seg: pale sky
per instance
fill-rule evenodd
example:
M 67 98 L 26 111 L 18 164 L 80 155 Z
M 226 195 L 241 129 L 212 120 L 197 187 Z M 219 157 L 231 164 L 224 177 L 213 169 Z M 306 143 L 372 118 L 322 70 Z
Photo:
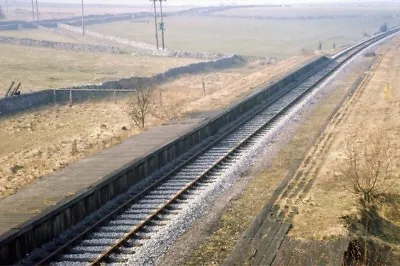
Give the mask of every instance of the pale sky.
M 284 4 L 307 3 L 345 3 L 368 2 L 388 2 L 395 3 L 400 0 L 335 0 L 167 0 L 167 5 L 208 5 L 231 4 Z M 149 2 L 149 0 L 84 0 L 85 3 L 90 4 L 120 4 L 147 5 Z M 81 3 L 81 0 L 40 0 L 41 2 L 62 3 Z

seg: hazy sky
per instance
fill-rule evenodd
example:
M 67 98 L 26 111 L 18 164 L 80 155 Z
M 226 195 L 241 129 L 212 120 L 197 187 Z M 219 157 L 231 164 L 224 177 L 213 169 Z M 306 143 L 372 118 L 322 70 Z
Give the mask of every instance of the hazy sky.
M 167 4 L 172 5 L 194 5 L 192 4 L 201 5 L 207 5 L 230 4 L 234 3 L 239 4 L 274 4 L 309 3 L 326 3 L 339 2 L 344 3 L 365 2 L 396 2 L 396 0 L 374 0 L 376 1 L 366 0 L 167 0 Z M 147 5 L 149 2 L 149 0 L 84 0 L 85 3 L 92 4 L 96 3 L 107 4 L 128 4 Z M 40 0 L 43 2 L 62 3 L 80 3 L 82 0 Z

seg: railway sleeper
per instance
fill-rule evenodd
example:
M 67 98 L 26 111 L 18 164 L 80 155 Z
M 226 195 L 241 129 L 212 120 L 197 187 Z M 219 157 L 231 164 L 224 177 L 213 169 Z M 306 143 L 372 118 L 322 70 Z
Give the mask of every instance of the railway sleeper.
M 148 195 L 162 195 L 166 196 L 168 195 L 172 195 L 178 191 L 179 190 L 173 189 L 169 190 L 163 189 L 165 190 L 160 191 L 162 190 L 156 190 L 149 193 Z
M 68 253 L 73 254 L 77 254 L 94 253 L 99 253 L 103 252 L 106 248 L 106 246 L 77 246 L 70 249 Z
M 206 184 L 211 184 L 215 183 L 216 180 L 206 179 L 202 180 L 197 181 L 199 182 L 197 183 L 202 184 L 208 185 Z
M 141 222 L 143 221 L 141 220 L 135 220 L 131 219 L 128 219 L 124 220 L 114 220 L 107 223 L 107 226 L 132 226 Z
M 59 257 L 59 261 L 66 262 L 89 262 L 94 261 L 97 257 L 99 255 L 92 253 L 84 253 L 80 254 L 64 254 Z
M 196 179 L 193 177 L 178 177 L 173 179 L 180 182 L 185 182 L 190 183 Z
M 98 232 L 94 232 L 87 236 L 90 238 L 101 239 L 118 239 L 122 237 L 123 237 L 126 232 L 127 231 L 119 232 L 104 232 L 96 231 Z
M 178 211 L 182 210 L 182 207 L 180 203 L 176 204 L 178 203 L 172 203 L 170 204 L 166 206 L 165 206 L 164 210 L 169 213 L 171 211 Z
M 162 200 L 158 198 L 152 198 L 148 196 L 144 197 L 146 198 L 141 199 L 138 203 L 143 204 L 151 204 L 158 205 L 164 202 L 166 200 Z
M 124 263 L 128 261 L 128 259 L 126 255 L 122 254 L 116 254 L 114 253 L 112 254 L 108 257 L 107 257 L 106 261 L 110 263 Z
M 130 210 L 134 210 L 141 209 L 143 210 L 148 209 L 152 210 L 156 208 L 161 204 L 157 203 L 144 203 L 141 201 L 138 202 L 133 204 L 129 209 Z
M 123 214 L 130 215 L 143 215 L 147 216 L 151 214 L 153 211 L 153 209 L 149 210 L 145 209 L 144 210 L 138 209 L 128 209 L 128 210 L 123 213 Z
M 140 246 L 126 247 L 126 245 L 124 245 L 122 246 L 117 249 L 116 250 L 117 253 L 122 254 L 128 254 L 130 255 L 135 254 Z
M 147 232 L 143 231 L 138 232 L 135 236 L 136 239 L 146 240 L 151 239 L 152 235 L 152 233 Z
M 113 244 L 113 240 L 111 239 L 84 239 L 77 245 L 82 246 L 105 246 L 105 247 L 109 246 Z
M 144 244 L 143 240 L 136 237 L 134 237 L 126 241 L 123 245 L 125 247 L 129 249 L 130 247 L 131 249 L 136 247 L 137 248 L 143 246 Z
M 131 226 L 104 226 L 99 228 L 98 227 L 98 232 L 104 232 L 102 233 L 113 232 L 117 233 L 120 232 L 126 232 L 130 230 Z
M 124 220 L 131 221 L 135 223 L 142 221 L 148 217 L 149 215 L 145 213 L 137 214 L 130 214 L 124 213 L 115 218 L 119 220 Z

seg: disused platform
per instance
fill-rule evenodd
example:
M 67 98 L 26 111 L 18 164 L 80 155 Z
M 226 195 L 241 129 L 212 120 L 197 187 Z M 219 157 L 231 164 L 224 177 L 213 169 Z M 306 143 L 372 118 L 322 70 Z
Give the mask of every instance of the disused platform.
M 119 144 L 90 157 L 83 159 L 37 181 L 28 185 L 16 193 L 4 199 L 0 200 L 0 235 L 12 229 L 17 229 L 19 225 L 28 221 L 45 210 L 91 187 L 91 185 L 100 181 L 114 171 L 126 165 L 147 155 L 189 131 L 202 121 L 193 119 L 192 120 L 182 121 L 172 124 L 163 125 L 149 130 L 134 136 Z
M 280 80 L 258 90 L 253 94 L 213 117 L 205 120 L 190 120 L 183 123 L 177 123 L 154 129 L 130 139 L 122 144 L 66 168 L 56 174 L 47 177 L 0 202 L 0 264 L 11 264 L 16 263 L 25 257 L 30 252 L 58 236 L 116 197 L 124 193 L 131 187 L 137 184 L 160 169 L 171 167 L 179 167 L 179 160 L 186 161 L 185 156 L 196 156 L 192 153 L 199 152 L 225 133 L 231 130 L 261 109 L 277 100 L 299 83 L 332 62 L 331 58 L 319 57 L 285 76 Z

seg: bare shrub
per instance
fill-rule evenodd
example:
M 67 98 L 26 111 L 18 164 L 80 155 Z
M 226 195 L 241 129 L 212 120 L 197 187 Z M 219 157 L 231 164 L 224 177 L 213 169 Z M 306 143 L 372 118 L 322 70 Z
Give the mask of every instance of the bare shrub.
M 394 170 L 395 163 L 394 160 L 394 153 L 395 149 L 390 140 L 383 134 L 371 136 L 362 141 L 348 141 L 345 148 L 344 160 L 339 168 L 339 173 L 340 181 L 347 190 L 357 195 L 366 204 L 370 204 L 381 194 L 390 188 L 390 184 L 399 176 Z
M 148 117 L 152 114 L 154 108 L 154 104 L 151 91 L 148 89 L 139 88 L 136 93 L 135 96 L 128 101 L 128 113 L 133 122 L 140 128 L 144 128 Z
M 383 32 L 387 32 L 388 30 L 388 25 L 389 24 L 385 23 L 384 24 L 380 26 L 380 31 Z
M 371 135 L 362 141 L 357 137 L 352 140 L 347 142 L 345 149 L 344 159 L 339 168 L 339 180 L 345 189 L 358 196 L 360 200 L 360 209 L 361 219 L 356 218 L 347 223 L 353 227 L 360 229 L 355 230 L 356 234 L 356 248 L 348 255 L 353 262 L 362 261 L 364 265 L 375 265 L 378 258 L 375 248 L 375 244 L 371 241 L 370 237 L 373 232 L 374 224 L 379 224 L 380 219 L 377 210 L 378 203 L 377 199 L 390 188 L 392 183 L 399 177 L 394 168 L 396 165 L 394 152 L 396 151 L 396 147 L 384 133 Z
M 318 51 L 321 51 L 323 46 L 322 42 L 319 42 L 318 45 Z

